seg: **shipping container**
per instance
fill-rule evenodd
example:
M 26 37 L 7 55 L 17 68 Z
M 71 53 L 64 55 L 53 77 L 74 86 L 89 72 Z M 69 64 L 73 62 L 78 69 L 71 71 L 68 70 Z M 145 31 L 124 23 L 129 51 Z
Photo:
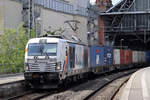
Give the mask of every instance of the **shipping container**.
M 149 63 L 150 63 L 150 51 L 147 51 L 146 54 L 146 62 Z
M 140 51 L 138 51 L 138 63 L 142 63 L 142 52 Z
M 130 50 L 120 50 L 120 63 L 123 64 L 131 64 L 132 62 L 132 51 Z
M 138 63 L 142 62 L 140 60 L 140 51 L 137 51 Z
M 104 48 L 99 46 L 91 46 L 90 49 L 90 57 L 91 67 L 99 67 L 104 65 L 104 61 L 103 63 L 104 59 Z
M 120 50 L 120 64 L 125 64 L 125 50 Z
M 114 49 L 114 63 L 115 65 L 119 65 L 120 63 L 120 50 L 118 49 Z
M 104 65 L 108 65 L 106 66 L 110 65 L 113 65 L 113 47 L 105 46 L 104 49 Z
M 132 53 L 134 53 L 130 50 L 128 50 L 127 58 L 128 62 L 128 64 L 132 64 L 133 63 L 132 60 Z
M 125 60 L 124 58 L 125 62 L 124 60 L 125 64 L 130 64 L 131 57 L 130 56 L 130 51 L 129 50 L 125 50 Z
M 141 53 L 141 57 L 142 63 L 146 63 L 146 52 L 142 51 Z
M 138 51 L 133 51 L 132 56 L 132 62 L 134 63 L 138 63 Z

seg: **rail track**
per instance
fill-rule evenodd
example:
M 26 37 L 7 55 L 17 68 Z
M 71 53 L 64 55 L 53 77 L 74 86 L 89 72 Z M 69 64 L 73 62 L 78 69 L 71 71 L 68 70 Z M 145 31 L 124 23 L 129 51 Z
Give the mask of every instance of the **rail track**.
M 97 93 L 101 91 L 99 90 L 103 90 L 102 89 L 110 84 L 118 79 L 129 76 L 134 72 L 137 70 L 134 70 L 130 71 L 122 72 L 125 73 L 117 76 L 115 75 L 116 76 L 112 75 L 113 76 L 114 76 L 112 79 L 108 78 L 111 80 L 109 80 L 102 85 L 96 89 L 91 93 L 84 98 L 83 100 L 94 100 L 92 99 L 96 94 Z M 116 95 L 121 87 L 128 81 L 129 77 L 127 79 L 120 84 L 117 88 L 117 90 L 115 90 L 109 98 L 111 98 L 108 100 L 113 100 L 113 99 Z
M 118 89 L 115 91 L 114 92 L 112 96 L 111 95 L 111 100 L 114 100 L 115 97 L 121 88 L 121 86 L 122 88 L 124 84 L 128 82 L 129 78 L 123 82 L 122 83 L 119 87 L 118 85 Z
M 40 99 L 53 94 L 57 91 L 27 91 L 27 92 L 20 94 L 20 95 L 9 98 L 6 99 L 8 100 L 40 100 Z
M 42 100 L 92 100 L 94 99 L 90 99 L 99 91 L 101 91 L 101 89 L 105 87 L 112 82 L 119 79 L 120 77 L 122 81 L 123 76 L 124 77 L 128 77 L 126 78 L 127 80 L 122 83 L 122 84 L 128 80 L 127 78 L 129 78 L 130 74 L 131 74 L 137 70 L 137 69 L 135 70 L 125 71 L 117 73 L 108 73 L 107 75 L 103 75 L 103 74 L 96 78 L 88 81 L 76 86 L 69 88 L 71 89 L 66 90 L 63 92 L 57 93 L 53 95 L 51 95 L 45 98 L 42 98 Z M 111 93 L 111 97 L 115 96 L 115 93 L 113 93 L 113 96 Z M 105 100 L 113 100 L 111 99 L 102 99 Z M 115 89 L 115 92 L 119 91 Z M 95 99 L 98 100 L 102 100 L 100 99 Z M 122 86 L 120 85 L 119 85 L 120 87 Z M 108 96 L 108 94 L 105 95 Z
M 53 97 L 52 98 L 56 96 L 57 97 L 56 95 L 59 95 L 60 96 L 59 100 L 61 100 L 61 96 L 64 100 L 68 98 L 70 99 L 73 98 L 74 95 L 75 99 L 80 100 L 80 99 L 79 99 L 77 98 L 83 97 L 85 97 L 81 99 L 82 100 L 90 100 L 90 98 L 91 98 L 99 91 L 103 88 L 107 86 L 109 84 L 118 79 L 129 75 L 136 71 L 137 71 L 137 69 L 133 69 L 133 70 L 124 71 L 116 73 L 109 73 L 105 75 L 99 75 L 101 76 L 94 79 L 84 82 L 78 83 L 74 83 L 74 86 L 71 82 L 71 87 L 63 89 L 62 91 L 52 90 L 48 90 L 44 91 L 46 90 L 38 91 L 28 91 L 17 96 L 15 96 L 7 99 L 10 100 L 39 100 L 45 98 L 47 98 L 46 100 L 48 100 L 48 96 L 49 97 Z M 81 90 L 83 91 L 86 90 L 92 90 L 92 92 L 88 93 L 85 95 L 84 94 L 86 93 L 83 93 L 83 96 Z M 91 85 L 88 84 L 93 84 L 93 80 L 94 81 L 94 85 L 99 84 L 97 86 L 94 86 L 94 90 Z M 68 95 L 68 92 L 66 91 L 72 91 L 72 95 Z M 119 90 L 119 89 L 113 94 L 112 99 Z M 80 97 L 78 97 L 78 96 L 78 91 L 80 95 Z M 120 87 L 123 85 L 122 83 Z M 94 80 L 99 80 L 97 81 Z M 54 100 L 56 99 L 51 99 Z M 99 81 L 100 83 L 98 83 Z M 112 100 L 111 98 L 110 100 Z

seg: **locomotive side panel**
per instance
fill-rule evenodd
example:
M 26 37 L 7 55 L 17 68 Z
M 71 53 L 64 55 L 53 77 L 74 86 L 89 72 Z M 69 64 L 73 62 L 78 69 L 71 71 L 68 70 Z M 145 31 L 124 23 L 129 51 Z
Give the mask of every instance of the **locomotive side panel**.
M 80 45 L 76 45 L 75 50 L 75 69 L 83 69 L 84 67 L 84 46 Z
M 67 46 L 68 46 L 66 41 L 60 40 L 60 41 L 57 45 L 57 62 L 60 62 L 61 70 L 64 70 L 64 67 L 66 63 L 67 59 L 66 60 L 67 56 L 66 57 L 67 50 Z

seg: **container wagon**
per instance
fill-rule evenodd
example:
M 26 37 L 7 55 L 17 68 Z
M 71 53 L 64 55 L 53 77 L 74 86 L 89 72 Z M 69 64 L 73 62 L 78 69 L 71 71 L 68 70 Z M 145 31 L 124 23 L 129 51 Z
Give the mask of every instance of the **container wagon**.
M 25 52 L 25 71 L 24 75 L 26 84 L 28 85 L 32 88 L 45 89 L 53 88 L 57 88 L 63 84 L 66 84 L 71 81 L 77 81 L 82 78 L 86 77 L 89 75 L 103 73 L 121 69 L 126 69 L 145 64 L 147 61 L 149 64 L 150 58 L 150 52 L 138 51 L 115 49 L 113 47 L 105 46 L 101 46 L 91 45 L 91 46 L 64 39 L 59 37 L 40 37 L 42 38 L 38 38 L 30 39 L 27 44 Z

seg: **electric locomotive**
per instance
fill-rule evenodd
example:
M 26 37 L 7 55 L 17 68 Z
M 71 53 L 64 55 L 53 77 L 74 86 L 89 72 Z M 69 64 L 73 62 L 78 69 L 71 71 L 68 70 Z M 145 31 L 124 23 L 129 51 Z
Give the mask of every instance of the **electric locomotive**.
M 150 54 L 149 52 L 141 51 L 136 51 L 125 49 L 127 50 L 119 49 L 114 49 L 113 47 L 109 46 L 98 46 L 94 45 L 88 46 L 90 45 L 83 44 L 69 40 L 59 37 L 53 36 L 49 36 L 51 37 L 45 37 L 30 39 L 27 44 L 25 52 L 25 71 L 24 75 L 26 84 L 30 86 L 31 88 L 46 89 L 57 88 L 63 84 L 67 84 L 68 82 L 77 81 L 89 75 L 95 74 L 99 74 L 116 70 L 133 68 L 136 67 L 141 67 L 147 65 L 148 62 L 149 64 L 150 58 Z
M 70 41 L 65 39 L 54 37 L 40 37 L 42 38 L 38 38 L 30 39 L 27 44 L 25 52 L 25 71 L 24 75 L 26 83 L 32 87 L 30 88 L 40 88 L 44 89 L 53 88 L 57 88 L 58 85 L 69 80 L 77 79 L 82 78 L 84 74 L 89 72 L 88 65 L 89 60 L 88 55 L 88 46 L 83 44 L 79 44 L 75 42 Z

